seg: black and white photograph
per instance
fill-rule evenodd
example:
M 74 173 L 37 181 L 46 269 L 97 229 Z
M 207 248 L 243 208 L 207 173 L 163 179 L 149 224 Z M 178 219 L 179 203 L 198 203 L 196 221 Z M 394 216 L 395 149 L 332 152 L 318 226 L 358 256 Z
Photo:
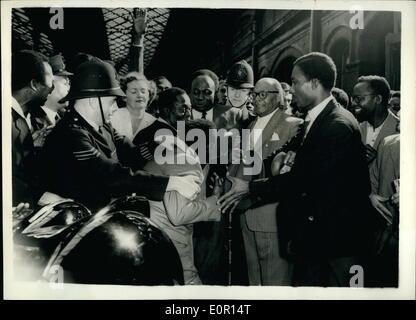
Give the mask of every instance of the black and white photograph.
M 2 103 L 3 252 L 6 299 L 166 299 L 381 299 L 415 299 L 415 110 L 416 2 L 407 1 L 241 1 L 97 1 L 44 1 L 5 1 L 1 3 Z

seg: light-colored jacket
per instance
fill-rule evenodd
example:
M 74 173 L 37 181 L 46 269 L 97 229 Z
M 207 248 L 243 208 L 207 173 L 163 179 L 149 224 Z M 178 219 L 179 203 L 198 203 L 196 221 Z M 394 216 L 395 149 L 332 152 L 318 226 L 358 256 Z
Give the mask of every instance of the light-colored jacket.
M 163 202 L 150 201 L 150 218 L 155 224 L 169 236 L 178 251 L 182 263 L 184 274 L 185 284 L 201 284 L 199 279 L 197 270 L 194 264 L 193 242 L 192 238 L 193 232 L 193 223 L 201 221 L 219 221 L 222 216 L 216 203 L 217 199 L 214 195 L 206 199 L 201 197 L 192 201 L 184 197 L 179 193 L 175 191 L 169 191 L 165 194 Z M 200 185 L 204 180 L 203 172 L 199 162 L 188 162 L 186 158 L 185 164 L 166 164 L 160 165 L 153 161 L 148 162 L 144 168 L 148 172 L 156 174 L 161 174 L 169 176 L 178 176 L 193 175 L 197 177 Z M 192 152 L 179 148 L 175 148 L 176 156 L 193 157 Z M 167 150 L 168 153 L 174 151 Z

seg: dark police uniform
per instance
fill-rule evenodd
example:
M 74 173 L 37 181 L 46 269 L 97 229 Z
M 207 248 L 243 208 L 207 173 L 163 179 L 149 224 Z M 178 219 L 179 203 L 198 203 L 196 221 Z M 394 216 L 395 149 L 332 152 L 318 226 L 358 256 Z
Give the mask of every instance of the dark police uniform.
M 168 177 L 152 175 L 139 170 L 148 160 L 143 157 L 139 147 L 135 146 L 125 137 L 120 135 L 108 124 L 101 126 L 99 132 L 95 129 L 81 116 L 75 110 L 71 110 L 56 126 L 48 136 L 45 143 L 42 154 L 42 181 L 46 189 L 63 197 L 71 198 L 82 203 L 92 209 L 97 209 L 107 204 L 111 198 L 133 193 L 144 196 L 151 200 L 162 201 L 169 179 Z

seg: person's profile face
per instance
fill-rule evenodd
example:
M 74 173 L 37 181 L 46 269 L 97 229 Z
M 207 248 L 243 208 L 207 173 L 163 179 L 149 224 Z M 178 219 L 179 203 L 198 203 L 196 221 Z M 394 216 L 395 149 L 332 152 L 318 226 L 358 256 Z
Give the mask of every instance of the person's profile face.
M 308 79 L 301 69 L 296 65 L 295 65 L 292 71 L 291 80 L 292 78 L 292 86 L 290 91 L 292 94 L 292 101 L 295 102 L 300 111 L 303 111 L 308 109 L 314 101 L 315 96 L 310 79 Z
M 99 99 L 101 99 L 101 103 L 103 110 L 105 121 L 109 121 L 109 119 L 111 115 L 117 108 L 116 101 L 116 97 L 114 96 L 110 96 L 106 97 L 100 97 Z M 96 112 L 100 113 L 96 115 L 99 117 L 101 117 L 101 112 L 98 107 Z M 98 106 L 99 106 L 98 98 L 96 98 L 97 101 L 96 102 Z
M 67 76 L 63 76 L 55 75 L 53 81 L 54 88 L 53 90 L 47 98 L 47 100 L 46 104 L 48 105 L 50 104 L 62 107 L 65 107 L 68 103 L 69 102 L 65 102 L 62 104 L 58 102 L 68 94 L 70 87 L 70 82 L 68 77 Z
M 286 90 L 288 91 L 285 91 L 284 98 L 284 100 L 287 108 L 288 107 L 291 105 L 292 99 L 292 93 L 291 95 L 290 90 Z
M 192 107 L 201 112 L 210 110 L 213 106 L 215 95 L 215 83 L 210 77 L 202 75 L 197 77 L 192 81 L 191 90 L 191 97 Z

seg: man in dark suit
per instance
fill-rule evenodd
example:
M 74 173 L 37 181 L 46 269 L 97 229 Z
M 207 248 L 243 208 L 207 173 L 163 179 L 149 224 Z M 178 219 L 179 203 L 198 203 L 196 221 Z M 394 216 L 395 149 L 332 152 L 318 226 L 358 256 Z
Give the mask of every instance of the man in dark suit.
M 351 276 L 350 271 L 352 266 L 361 264 L 360 258 L 367 253 L 369 248 L 370 228 L 373 212 L 369 201 L 370 185 L 365 156 L 365 150 L 362 143 L 358 123 L 350 113 L 336 103 L 330 93 L 336 78 L 336 68 L 331 58 L 323 53 L 311 53 L 296 59 L 292 73 L 292 88 L 293 98 L 299 108 L 307 112 L 305 120 L 305 137 L 303 143 L 297 152 L 291 171 L 265 179 L 248 182 L 232 178 L 233 188 L 219 200 L 224 211 L 247 196 L 260 203 L 275 202 L 280 200 L 277 218 L 280 250 L 281 255 L 294 261 L 294 270 L 292 285 L 323 286 L 349 286 Z
M 35 146 L 39 146 L 43 144 L 45 131 L 38 131 L 32 138 L 32 128 L 30 120 L 31 106 L 44 104 L 48 95 L 53 89 L 53 74 L 47 58 L 41 54 L 34 51 L 24 50 L 13 54 L 12 59 L 12 172 L 13 206 L 22 203 L 29 203 L 31 207 L 35 204 L 39 195 L 35 186 L 36 182 L 35 155 Z

